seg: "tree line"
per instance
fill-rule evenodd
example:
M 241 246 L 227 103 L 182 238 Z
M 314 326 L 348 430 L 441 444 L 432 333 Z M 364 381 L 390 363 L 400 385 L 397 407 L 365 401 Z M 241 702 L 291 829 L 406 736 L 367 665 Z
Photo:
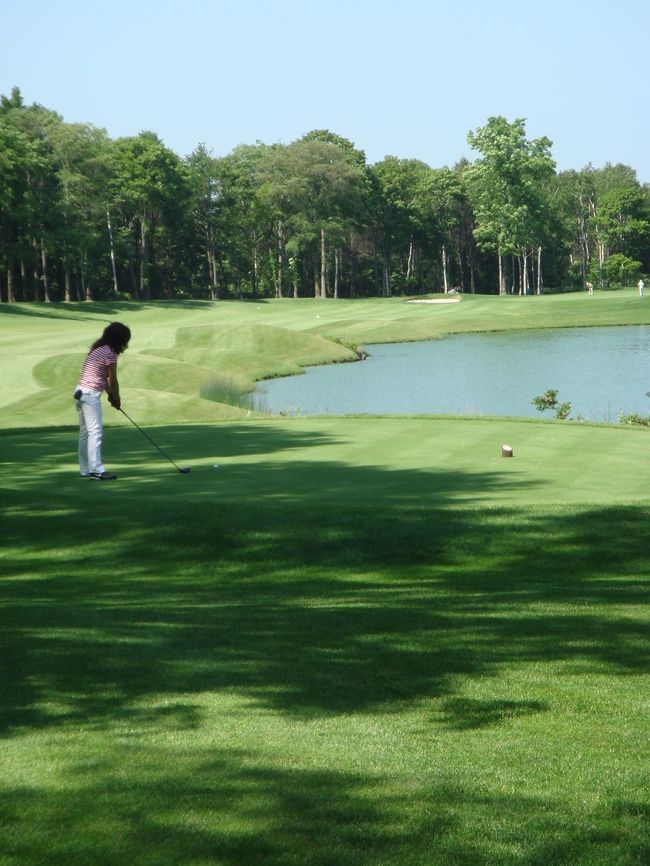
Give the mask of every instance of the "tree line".
M 26 105 L 18 87 L 0 98 L 0 300 L 5 302 L 257 297 L 355 297 L 459 291 L 524 295 L 583 288 L 589 280 L 596 286 L 627 285 L 650 271 L 650 188 L 639 183 L 632 168 L 618 163 L 557 173 L 548 138 L 527 139 L 524 119 L 489 118 L 483 127 L 468 133 L 468 143 L 479 156 L 475 161 L 461 160 L 452 168 L 433 168 L 419 160 L 388 156 L 372 165 L 352 142 L 327 130 L 315 130 L 288 144 L 245 144 L 218 158 L 203 143 L 183 159 L 167 147 L 153 131 L 115 139 L 90 124 L 67 124 L 59 114 L 38 104 Z

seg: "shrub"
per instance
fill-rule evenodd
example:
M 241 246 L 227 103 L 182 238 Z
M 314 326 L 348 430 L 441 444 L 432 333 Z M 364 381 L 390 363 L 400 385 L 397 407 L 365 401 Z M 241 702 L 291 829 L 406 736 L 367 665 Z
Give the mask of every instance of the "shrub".
M 557 398 L 558 393 L 557 389 L 548 389 L 544 394 L 534 397 L 531 402 L 538 411 L 542 412 L 547 410 L 551 410 L 555 411 L 555 417 L 560 420 L 566 420 L 569 416 L 571 409 L 571 404 L 567 402 L 559 404 Z

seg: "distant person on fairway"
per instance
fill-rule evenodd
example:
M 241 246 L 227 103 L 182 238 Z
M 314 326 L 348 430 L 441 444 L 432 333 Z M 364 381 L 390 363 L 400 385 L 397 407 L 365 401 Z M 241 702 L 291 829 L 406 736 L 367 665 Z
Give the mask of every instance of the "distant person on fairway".
M 644 286 L 645 286 L 643 279 L 639 279 L 637 286 L 638 286 L 639 296 L 643 297 Z
M 589 295 L 593 295 L 593 285 L 591 282 L 587 281 L 585 285 L 586 290 Z
M 93 343 L 85 359 L 78 385 L 74 393 L 79 421 L 79 435 L 78 456 L 81 475 L 94 480 L 114 480 L 117 476 L 106 471 L 102 461 L 101 451 L 103 434 L 101 399 L 101 392 L 106 390 L 109 402 L 118 411 L 121 406 L 117 369 L 118 356 L 128 347 L 131 335 L 130 329 L 122 323 L 114 322 L 105 328 L 101 337 Z

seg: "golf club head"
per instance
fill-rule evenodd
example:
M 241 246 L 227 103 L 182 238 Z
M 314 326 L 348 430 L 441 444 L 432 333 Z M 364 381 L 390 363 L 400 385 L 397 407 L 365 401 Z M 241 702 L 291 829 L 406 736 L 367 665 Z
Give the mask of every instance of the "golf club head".
M 190 473 L 190 467 L 181 467 L 177 470 L 182 474 L 186 474 Z

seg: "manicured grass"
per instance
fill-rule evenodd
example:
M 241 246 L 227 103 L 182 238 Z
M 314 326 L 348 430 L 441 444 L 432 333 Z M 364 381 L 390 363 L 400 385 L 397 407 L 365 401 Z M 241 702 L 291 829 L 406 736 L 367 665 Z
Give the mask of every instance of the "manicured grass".
M 85 350 L 110 320 L 124 320 L 134 332 L 131 345 L 120 361 L 120 378 L 131 409 L 137 407 L 138 420 L 147 423 L 212 422 L 226 418 L 246 417 L 249 410 L 200 397 L 218 396 L 215 380 L 227 383 L 225 390 L 248 392 L 260 378 L 300 372 L 305 365 L 355 360 L 354 346 L 376 342 L 433 339 L 452 333 L 514 329 L 650 323 L 650 298 L 639 299 L 632 289 L 613 292 L 520 298 L 516 297 L 464 296 L 459 303 L 430 305 L 412 304 L 400 298 L 350 301 L 283 300 L 260 302 L 196 302 L 145 304 L 0 305 L 0 355 L 4 375 L 0 379 L 0 427 L 39 426 L 71 423 L 71 395 Z M 106 423 L 127 424 L 120 414 L 108 411 Z
M 367 333 L 414 333 L 423 309 L 390 304 L 281 304 L 169 307 L 0 310 L 0 417 L 0 443 L 2 534 L 0 564 L 0 865 L 268 866 L 494 866 L 625 866 L 650 860 L 648 551 L 650 547 L 650 430 L 538 420 L 426 418 L 257 418 L 181 391 L 184 375 L 198 388 L 212 369 L 236 378 L 236 358 L 262 371 L 349 349 L 322 336 L 363 343 Z M 96 484 L 77 477 L 74 432 L 70 393 L 83 350 L 106 320 L 127 320 L 138 336 L 122 361 L 125 408 L 138 419 L 158 422 L 146 430 L 190 475 L 181 475 L 129 424 L 106 430 L 105 458 L 119 481 Z M 496 324 L 515 299 L 462 299 L 465 322 Z M 525 299 L 522 304 L 566 321 L 592 299 Z M 609 319 L 645 313 L 631 293 L 594 297 Z M 503 443 L 514 446 L 514 459 L 500 457 Z
M 179 476 L 133 428 L 108 431 L 107 452 L 120 480 L 98 485 L 75 477 L 73 430 L 0 435 L 0 482 L 4 490 L 1 636 L 3 749 L 0 755 L 0 863 L 247 864 L 600 864 L 645 862 L 648 854 L 648 663 L 650 659 L 647 553 L 650 542 L 649 467 L 637 457 L 648 441 L 644 430 L 532 422 L 331 418 L 149 428 L 150 435 L 193 472 Z M 504 432 L 516 448 L 513 460 L 499 457 Z M 607 459 L 595 469 L 598 448 Z

